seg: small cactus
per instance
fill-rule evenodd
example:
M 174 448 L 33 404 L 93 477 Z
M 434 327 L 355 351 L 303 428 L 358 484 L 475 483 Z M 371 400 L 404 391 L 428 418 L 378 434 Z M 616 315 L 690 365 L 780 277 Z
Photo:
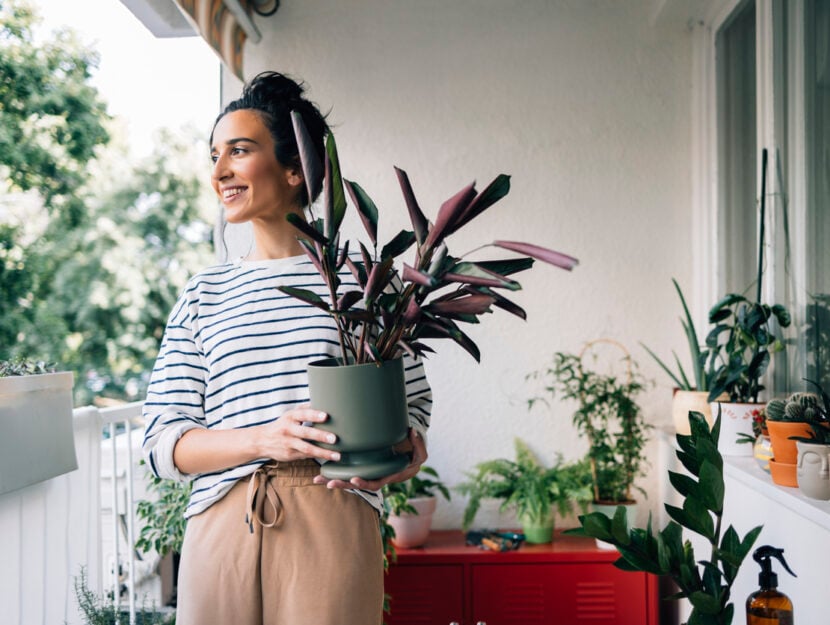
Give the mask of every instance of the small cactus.
M 767 405 L 767 419 L 773 421 L 779 421 L 800 422 L 814 420 L 817 416 L 817 411 L 819 399 L 814 393 L 797 392 L 790 395 L 786 400 L 782 399 L 776 399 L 770 400 Z

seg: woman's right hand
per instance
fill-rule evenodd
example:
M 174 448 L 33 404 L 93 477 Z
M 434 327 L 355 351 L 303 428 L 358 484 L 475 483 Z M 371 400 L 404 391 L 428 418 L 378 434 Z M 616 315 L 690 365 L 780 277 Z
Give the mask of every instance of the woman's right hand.
M 331 444 L 336 442 L 335 435 L 322 429 L 310 426 L 310 424 L 324 423 L 328 418 L 327 414 L 305 405 L 285 411 L 275 422 L 256 427 L 257 445 L 260 457 L 269 458 L 279 461 L 291 461 L 308 458 L 336 461 L 340 460 L 340 452 L 328 450 L 313 443 L 317 442 Z

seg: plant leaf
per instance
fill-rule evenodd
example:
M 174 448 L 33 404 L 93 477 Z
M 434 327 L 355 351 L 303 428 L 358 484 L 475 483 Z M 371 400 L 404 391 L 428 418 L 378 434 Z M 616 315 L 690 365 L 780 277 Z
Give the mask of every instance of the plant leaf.
M 276 287 L 276 289 L 284 293 L 330 313 L 330 309 L 327 303 L 315 293 L 309 290 L 300 288 L 284 286 Z
M 300 215 L 296 213 L 288 213 L 286 219 L 289 223 L 312 240 L 317 242 L 322 245 L 328 245 L 328 239 L 311 224 L 310 224 Z
M 381 253 L 381 259 L 394 258 L 406 251 L 415 241 L 415 236 L 413 232 L 408 230 L 401 230 L 389 243 L 382 248 Z
M 510 176 L 504 174 L 500 174 L 480 193 L 469 204 L 453 225 L 449 233 L 456 231 L 502 198 L 507 195 L 510 189 Z
M 504 288 L 515 291 L 521 289 L 521 285 L 515 281 L 482 268 L 478 264 L 470 262 L 459 262 L 450 267 L 449 271 L 441 277 L 446 281 L 451 282 L 455 282 L 500 288 Z
M 323 167 L 320 156 L 317 151 L 304 123 L 301 114 L 297 111 L 291 111 L 291 117 L 303 172 L 310 205 L 322 188 L 323 178 Z
M 326 225 L 326 234 L 331 240 L 339 230 L 346 211 L 346 201 L 343 187 L 343 183 L 334 135 L 329 132 L 326 143 L 327 161 L 327 182 L 329 186 L 327 196 L 327 200 L 331 202 L 329 219 Z
M 423 244 L 426 238 L 428 231 L 428 222 L 420 208 L 414 195 L 408 176 L 404 170 L 394 167 L 406 203 L 414 233 L 419 245 Z
M 498 240 L 492 244 L 542 261 L 559 267 L 568 270 L 572 270 L 579 263 L 578 259 L 562 253 L 530 243 L 517 242 Z
M 432 248 L 440 244 L 447 235 L 452 232 L 453 225 L 475 196 L 475 190 L 473 182 L 462 189 L 442 204 L 434 225 L 430 228 L 424 245 L 427 248 Z
M 344 180 L 344 184 L 358 212 L 365 229 L 373 245 L 376 246 L 377 242 L 378 210 L 375 204 L 365 191 L 355 182 Z

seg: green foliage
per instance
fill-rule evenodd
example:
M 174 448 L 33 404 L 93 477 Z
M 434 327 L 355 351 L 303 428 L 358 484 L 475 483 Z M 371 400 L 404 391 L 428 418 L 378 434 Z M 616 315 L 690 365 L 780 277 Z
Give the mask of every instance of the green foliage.
M 806 437 L 796 436 L 790 438 L 794 440 L 810 443 L 830 445 L 830 396 L 819 383 L 812 380 L 804 380 L 816 388 L 818 394 L 808 393 L 795 393 L 788 398 L 784 411 L 787 417 L 798 415 L 799 419 L 782 419 L 786 420 L 799 420 L 808 423 L 811 430 L 810 435 Z M 777 404 L 774 410 L 778 410 Z
M 474 519 L 484 498 L 502 499 L 501 510 L 514 508 L 520 520 L 525 519 L 537 523 L 550 519 L 554 505 L 561 515 L 572 511 L 574 503 L 584 508 L 591 498 L 590 465 L 585 461 L 565 464 L 560 455 L 552 467 L 546 469 L 524 442 L 515 439 L 516 461 L 497 459 L 479 463 L 474 473 L 466 473 L 470 480 L 457 486 L 459 492 L 470 497 L 463 516 L 462 527 L 468 530 Z
M 117 611 L 111 601 L 97 595 L 88 586 L 85 568 L 81 567 L 80 575 L 74 578 L 74 587 L 80 613 L 85 620 L 85 625 L 114 625 L 128 622 L 128 614 L 122 609 Z M 136 614 L 136 625 L 175 625 L 175 614 L 166 615 L 157 611 L 151 607 L 142 607 Z
M 690 391 L 708 391 L 707 379 L 705 375 L 705 365 L 708 355 L 707 350 L 701 348 L 693 321 L 682 292 L 676 280 L 672 280 L 682 305 L 685 318 L 680 319 L 686 336 L 693 366 L 694 384 L 689 379 L 676 353 L 672 351 L 677 368 L 677 374 L 673 373 L 671 369 L 649 348 L 645 344 L 641 344 L 657 363 L 670 377 L 679 389 Z
M 11 361 L 0 361 L 0 378 L 5 377 L 35 375 L 49 373 L 53 373 L 57 370 L 55 365 L 41 361 L 34 362 L 21 359 L 15 359 Z
M 552 366 L 530 375 L 552 380 L 545 388 L 553 397 L 558 394 L 564 399 L 578 401 L 578 407 L 573 416 L 573 422 L 579 433 L 587 438 L 589 444 L 588 457 L 592 467 L 594 501 L 615 503 L 631 501 L 635 480 L 643 474 L 647 462 L 644 452 L 648 432 L 652 427 L 646 423 L 636 398 L 645 388 L 646 380 L 639 374 L 636 363 L 627 352 L 623 360 L 629 372 L 622 376 L 611 373 L 601 373 L 585 366 L 581 355 L 558 352 L 554 354 Z
M 422 466 L 417 474 L 411 478 L 402 482 L 396 482 L 385 485 L 382 490 L 384 499 L 384 504 L 392 514 L 397 515 L 404 513 L 417 514 L 416 510 L 408 501 L 413 498 L 422 497 L 433 497 L 439 492 L 448 502 L 451 498 L 450 492 L 444 483 L 440 481 L 438 473 L 433 467 Z
M 181 551 L 186 525 L 184 514 L 191 494 L 191 482 L 182 483 L 150 476 L 149 491 L 154 494 L 154 498 L 138 502 L 136 514 L 139 521 L 143 524 L 135 548 L 144 553 L 154 551 L 160 555 Z
M 822 294 L 810 295 L 813 301 L 806 307 L 806 317 L 803 332 L 807 357 L 807 378 L 814 380 L 820 385 L 826 388 L 830 388 L 830 294 Z
M 709 322 L 714 325 L 706 339 L 706 344 L 709 349 L 709 359 L 707 365 L 707 379 L 709 387 L 709 401 L 713 401 L 723 393 L 728 394 L 731 402 L 744 403 L 757 402 L 759 392 L 765 388 L 760 382 L 770 363 L 771 355 L 784 349 L 784 343 L 776 337 L 770 322 L 773 317 L 781 328 L 789 327 L 791 320 L 789 312 L 781 305 L 771 306 L 750 301 L 741 294 L 729 294 L 713 306 L 709 313 Z
M 681 508 L 667 504 L 665 508 L 671 519 L 660 533 L 653 533 L 650 517 L 646 528 L 628 528 L 624 510 L 619 508 L 613 518 L 597 512 L 580 517 L 581 527 L 565 533 L 594 537 L 614 544 L 622 557 L 614 564 L 621 569 L 671 577 L 681 590 L 670 599 L 688 598 L 693 608 L 686 625 L 731 625 L 735 607 L 730 601 L 730 591 L 741 565 L 761 531 L 761 526 L 753 528 L 741 539 L 732 526 L 721 532 L 725 492 L 722 457 L 718 450 L 720 419 L 718 415 L 711 432 L 703 415 L 691 411 L 690 416 L 691 435 L 677 435 L 677 456 L 688 473 L 668 472 L 672 487 L 685 499 Z M 709 560 L 699 560 L 689 540 L 683 540 L 683 527 L 703 537 L 711 547 Z
M 816 418 L 816 413 L 819 408 L 819 397 L 813 393 L 797 392 L 784 399 L 777 398 L 769 401 L 766 407 L 767 419 L 771 421 L 788 422 L 804 422 Z
M 90 83 L 91 72 L 98 64 L 97 54 L 79 44 L 71 31 L 53 32 L 50 42 L 34 42 L 34 31 L 40 20 L 29 4 L 16 0 L 5 0 L 0 6 L 0 103 L 0 188 L 5 187 L 10 191 L 38 191 L 51 215 L 68 228 L 76 228 L 83 214 L 83 202 L 77 193 L 87 178 L 86 165 L 94 156 L 96 148 L 110 140 L 103 124 L 108 116 L 97 91 Z

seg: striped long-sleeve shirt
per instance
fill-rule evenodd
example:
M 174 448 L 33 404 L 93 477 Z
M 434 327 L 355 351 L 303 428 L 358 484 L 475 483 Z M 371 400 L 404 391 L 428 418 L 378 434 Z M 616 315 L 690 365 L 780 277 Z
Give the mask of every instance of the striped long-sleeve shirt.
M 340 354 L 335 322 L 324 311 L 277 291 L 277 285 L 309 289 L 327 300 L 328 291 L 318 272 L 305 256 L 273 260 L 234 262 L 212 267 L 197 274 L 189 282 L 170 315 L 144 405 L 145 432 L 143 448 L 148 465 L 156 476 L 182 481 L 193 478 L 192 494 L 185 516 L 198 514 L 223 497 L 239 479 L 249 475 L 269 459 L 264 458 L 224 470 L 192 476 L 180 473 L 173 462 L 173 450 L 180 437 L 190 429 L 229 429 L 250 427 L 275 421 L 284 411 L 309 402 L 306 368 L 310 362 Z M 431 393 L 421 362 L 405 358 L 406 384 L 411 425 L 425 436 L 431 413 Z M 379 509 L 381 499 L 377 493 L 358 493 Z M 341 274 L 343 290 L 357 284 L 349 272 Z

